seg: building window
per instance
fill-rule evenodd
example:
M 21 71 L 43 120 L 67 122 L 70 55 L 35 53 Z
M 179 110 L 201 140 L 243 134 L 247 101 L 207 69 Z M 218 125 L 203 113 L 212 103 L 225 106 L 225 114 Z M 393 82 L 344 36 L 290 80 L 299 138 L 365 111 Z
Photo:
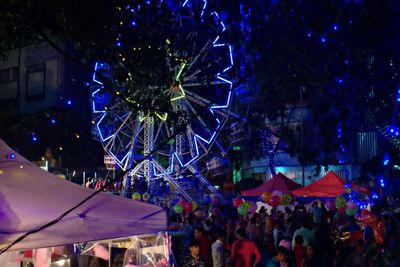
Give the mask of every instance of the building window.
M 29 101 L 35 101 L 44 99 L 45 95 L 45 79 L 46 74 L 45 63 L 40 63 L 42 64 L 36 64 L 27 66 L 26 87 L 26 100 Z
M 13 68 L 9 68 L 0 70 L 0 84 L 8 83 L 18 81 L 19 77 L 19 74 L 18 67 L 11 67 Z

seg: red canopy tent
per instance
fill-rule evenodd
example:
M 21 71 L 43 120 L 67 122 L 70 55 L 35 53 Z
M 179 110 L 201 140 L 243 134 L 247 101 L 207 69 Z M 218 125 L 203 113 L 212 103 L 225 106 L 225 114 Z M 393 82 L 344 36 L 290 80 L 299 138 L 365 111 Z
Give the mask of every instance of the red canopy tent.
M 241 196 L 254 197 L 258 197 L 262 195 L 263 193 L 268 192 L 272 192 L 276 190 L 278 190 L 282 192 L 283 193 L 290 193 L 294 190 L 300 188 L 301 186 L 290 179 L 281 173 L 278 173 L 271 179 L 266 182 L 260 186 L 259 187 L 248 190 L 242 192 Z
M 307 186 L 292 191 L 293 196 L 306 197 L 336 197 L 346 192 L 345 183 L 347 182 L 334 173 L 335 172 L 329 171 L 324 177 L 317 181 Z

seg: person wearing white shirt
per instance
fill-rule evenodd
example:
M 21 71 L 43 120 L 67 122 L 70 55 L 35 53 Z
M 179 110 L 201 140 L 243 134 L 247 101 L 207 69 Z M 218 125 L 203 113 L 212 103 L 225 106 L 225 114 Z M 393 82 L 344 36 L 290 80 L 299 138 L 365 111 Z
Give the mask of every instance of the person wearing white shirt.
M 211 245 L 213 263 L 213 267 L 224 267 L 225 265 L 225 257 L 224 242 L 225 238 L 224 231 L 223 233 L 222 231 L 218 233 L 218 237 L 216 241 Z

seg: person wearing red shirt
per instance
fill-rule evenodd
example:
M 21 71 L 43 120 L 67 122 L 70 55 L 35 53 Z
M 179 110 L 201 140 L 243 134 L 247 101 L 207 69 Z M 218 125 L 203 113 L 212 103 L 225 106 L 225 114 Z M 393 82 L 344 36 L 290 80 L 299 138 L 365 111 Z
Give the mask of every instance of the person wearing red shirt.
M 210 253 L 211 247 L 211 243 L 209 239 L 204 235 L 204 231 L 203 228 L 199 227 L 197 227 L 194 232 L 195 240 L 197 240 L 199 243 L 199 248 L 200 254 L 206 261 L 206 266 L 211 266 L 211 251 Z
M 230 258 L 232 263 L 234 267 L 249 267 L 256 266 L 261 260 L 261 256 L 259 251 L 255 243 L 251 241 L 246 239 L 246 233 L 245 229 L 239 228 L 236 232 L 236 239 L 232 245 Z M 254 254 L 255 260 L 253 264 L 251 261 Z
M 303 259 L 306 255 L 306 248 L 303 246 L 304 240 L 302 235 L 297 235 L 295 238 L 295 246 L 293 250 L 295 256 L 296 264 L 297 267 L 301 267 L 303 266 L 302 261 L 303 263 Z

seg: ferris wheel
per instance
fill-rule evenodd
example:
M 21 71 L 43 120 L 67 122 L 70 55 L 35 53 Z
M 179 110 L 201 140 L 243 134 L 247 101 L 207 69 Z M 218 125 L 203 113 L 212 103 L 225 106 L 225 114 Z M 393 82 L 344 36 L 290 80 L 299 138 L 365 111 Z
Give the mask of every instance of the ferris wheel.
M 176 174 L 182 169 L 187 169 L 213 192 L 218 193 L 197 170 L 195 163 L 209 152 L 227 121 L 229 116 L 233 93 L 233 82 L 235 77 L 233 48 L 229 41 L 227 28 L 219 14 L 210 9 L 207 1 L 193 1 L 187 0 L 178 3 L 171 1 L 163 7 L 169 10 L 170 17 L 163 18 L 163 23 L 157 31 L 161 36 L 147 46 L 135 47 L 134 41 L 129 41 L 130 35 L 117 34 L 115 48 L 120 57 L 120 61 L 127 75 L 122 83 L 115 67 L 105 62 L 96 62 L 91 85 L 91 100 L 94 126 L 93 131 L 95 136 L 102 144 L 106 153 L 110 155 L 122 170 L 132 169 L 130 176 L 143 176 L 149 183 L 155 179 L 165 179 L 174 185 L 187 200 L 192 198 L 176 181 Z M 160 81 L 159 77 L 150 76 L 145 87 L 134 82 L 133 66 L 125 66 L 126 57 L 137 54 L 152 57 L 155 50 L 159 52 L 159 75 L 168 77 Z M 137 27 L 147 19 L 134 12 L 144 14 L 138 6 L 127 6 L 121 10 L 132 13 L 130 27 Z M 141 105 L 140 100 L 143 94 L 148 96 L 147 101 L 154 108 L 138 109 Z

